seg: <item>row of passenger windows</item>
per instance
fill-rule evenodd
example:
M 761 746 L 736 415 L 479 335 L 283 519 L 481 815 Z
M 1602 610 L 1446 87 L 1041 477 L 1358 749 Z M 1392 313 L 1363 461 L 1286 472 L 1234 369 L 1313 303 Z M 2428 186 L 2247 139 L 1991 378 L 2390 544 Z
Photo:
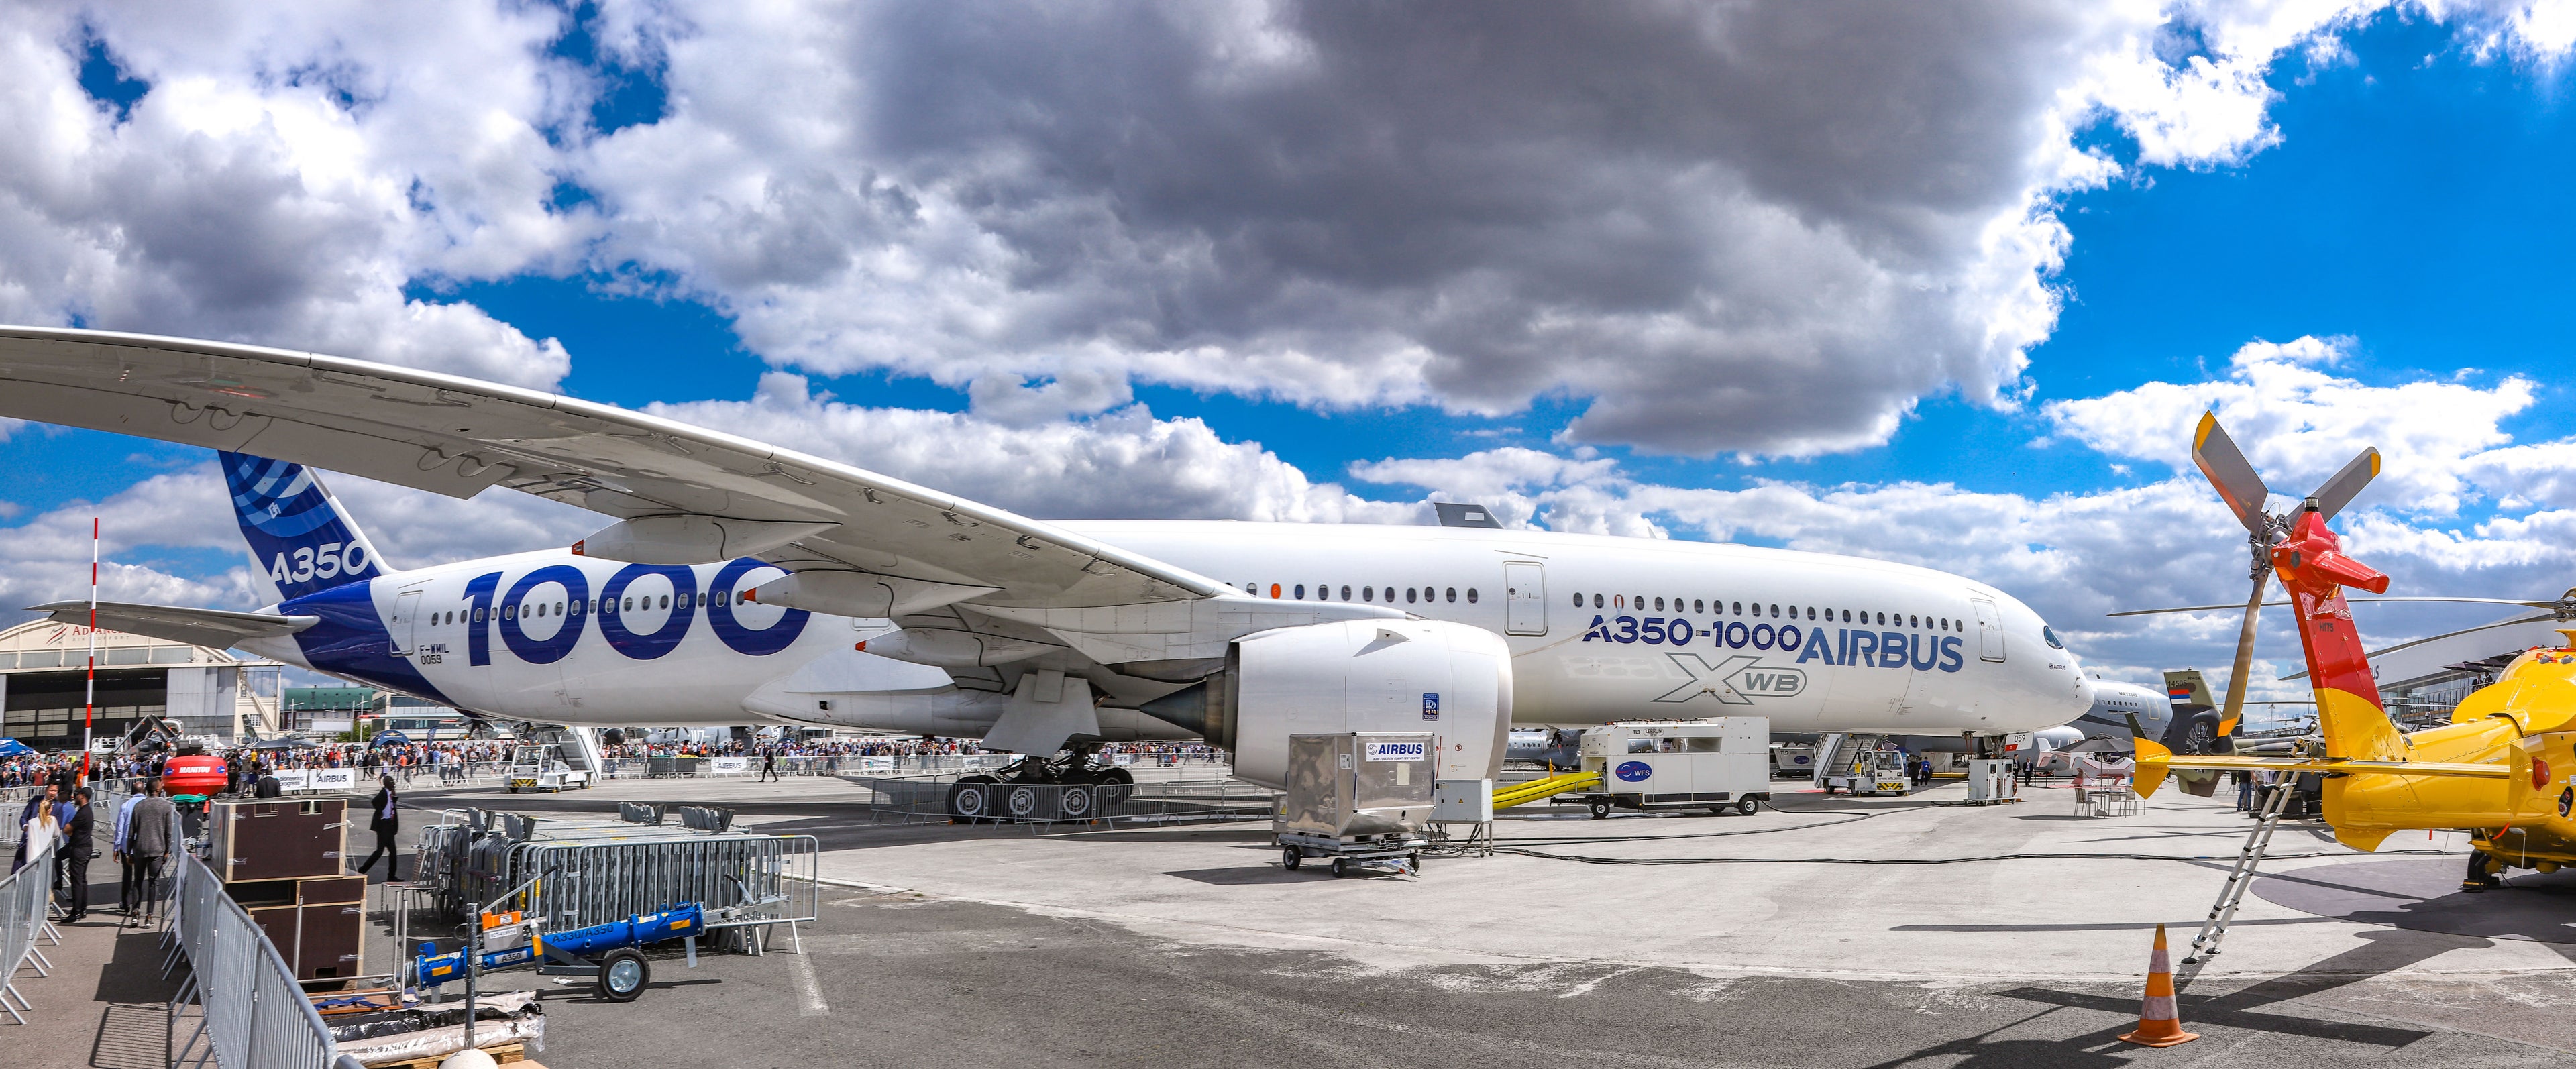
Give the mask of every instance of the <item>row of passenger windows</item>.
M 1401 594 L 1403 602 L 1415 603 L 1444 601 L 1454 603 L 1460 600 L 1461 592 L 1458 588 L 1435 588 L 1427 587 L 1405 587 Z M 1308 586 L 1301 584 L 1285 585 L 1274 583 L 1267 586 L 1267 596 L 1273 599 L 1308 600 Z M 1354 588 L 1348 585 L 1340 585 L 1338 601 L 1376 602 L 1380 589 L 1373 586 L 1362 586 L 1354 599 Z M 1327 584 L 1318 584 L 1313 588 L 1314 600 L 1334 600 L 1334 588 Z M 1257 583 L 1246 583 L 1240 588 L 1256 597 L 1262 596 L 1263 586 Z M 1464 590 L 1464 600 L 1471 604 L 1479 601 L 1479 590 L 1471 587 Z M 1386 603 L 1395 603 L 1398 597 L 1398 589 L 1391 586 L 1383 589 Z
M 465 622 L 480 622 L 490 619 L 527 617 L 536 618 L 564 615 L 568 607 L 573 614 L 602 612 L 649 611 L 656 608 L 667 610 L 674 606 L 674 595 L 664 594 L 659 596 L 623 597 L 612 603 L 601 600 L 525 604 L 514 614 L 505 608 L 479 608 L 432 613 L 431 625 L 442 626 Z M 679 607 L 685 610 L 704 606 L 719 598 L 728 597 L 726 592 L 677 595 Z M 747 593 L 731 591 L 729 600 L 736 605 L 747 603 Z
M 1928 616 L 1792 605 L 1785 612 L 1786 618 L 1926 628 L 1948 631 L 1964 631 L 1964 621 Z M 1746 603 L 1670 598 L 1671 612 L 1687 611 L 1698 614 L 1730 615 L 1743 616 L 1782 618 L 1785 609 L 1780 604 L 1753 603 L 1748 613 Z M 1594 593 L 1588 596 L 1590 607 L 1644 611 L 1666 611 L 1667 598 L 1638 595 L 1606 595 Z M 1581 609 L 1587 605 L 1587 594 L 1575 593 L 1572 605 Z

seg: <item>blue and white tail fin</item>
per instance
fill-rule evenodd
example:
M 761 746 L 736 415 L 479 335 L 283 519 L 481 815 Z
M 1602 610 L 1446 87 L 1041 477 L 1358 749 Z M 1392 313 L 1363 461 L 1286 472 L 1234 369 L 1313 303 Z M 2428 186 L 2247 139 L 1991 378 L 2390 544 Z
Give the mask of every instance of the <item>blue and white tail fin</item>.
M 253 571 L 277 603 L 385 574 L 372 543 L 346 518 L 344 510 L 313 473 L 299 464 L 221 451 L 218 456 L 241 530 L 248 545 Z

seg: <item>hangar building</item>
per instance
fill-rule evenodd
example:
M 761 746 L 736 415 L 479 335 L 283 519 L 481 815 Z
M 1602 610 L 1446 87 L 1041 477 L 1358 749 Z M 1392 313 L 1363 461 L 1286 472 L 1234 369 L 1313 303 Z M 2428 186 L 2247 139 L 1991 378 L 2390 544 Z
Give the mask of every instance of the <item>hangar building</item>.
M 117 740 L 142 716 L 176 717 L 185 735 L 210 737 L 228 745 L 245 739 L 247 731 L 274 736 L 279 724 L 281 662 L 206 647 L 110 631 L 98 631 L 96 710 L 92 739 Z M 0 633 L 0 733 L 40 750 L 76 749 L 80 745 L 89 629 L 38 619 Z

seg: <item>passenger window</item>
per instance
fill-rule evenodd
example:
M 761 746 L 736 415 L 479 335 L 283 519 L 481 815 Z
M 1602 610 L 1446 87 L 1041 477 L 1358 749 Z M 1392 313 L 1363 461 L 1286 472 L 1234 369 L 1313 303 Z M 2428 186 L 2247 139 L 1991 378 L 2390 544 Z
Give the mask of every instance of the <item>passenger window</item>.
M 1592 601 L 1593 607 L 1597 609 L 1603 607 L 1603 596 L 1597 593 L 1592 596 Z
M 1346 601 L 1351 600 L 1351 588 L 1345 585 L 1341 587 L 1340 594 L 1341 600 Z
M 1373 586 L 1364 586 L 1362 589 L 1362 601 L 1373 601 L 1374 595 L 1374 590 Z
M 1769 615 L 1774 618 L 1781 617 L 1781 607 L 1776 604 L 1769 605 Z
M 1654 610 L 1659 612 L 1664 610 L 1664 600 L 1661 596 L 1654 598 Z
M 1405 596 L 1407 603 L 1414 603 L 1417 599 L 1418 588 L 1408 588 L 1405 592 Z
M 1911 627 L 1917 627 L 1919 625 L 1915 618 L 1909 615 L 1907 618 L 1906 626 Z
M 1478 592 L 1476 588 L 1469 588 L 1466 593 L 1468 603 L 1475 604 L 1478 600 Z
M 659 599 L 660 607 L 666 610 L 671 608 L 671 599 L 669 595 L 664 595 Z
M 1696 614 L 1705 612 L 1705 602 L 1701 600 L 1693 600 L 1693 607 L 1692 611 Z
M 1270 585 L 1270 597 L 1273 599 L 1279 599 L 1282 595 L 1282 587 L 1275 583 Z
M 1458 597 L 1458 593 L 1456 588 L 1446 588 L 1444 600 L 1451 603 L 1455 603 Z
M 1306 587 L 1302 584 L 1298 584 L 1293 587 L 1294 600 L 1305 600 Z
M 1573 606 L 1579 609 L 1584 606 L 1585 600 L 1584 595 L 1578 592 L 1573 595 Z

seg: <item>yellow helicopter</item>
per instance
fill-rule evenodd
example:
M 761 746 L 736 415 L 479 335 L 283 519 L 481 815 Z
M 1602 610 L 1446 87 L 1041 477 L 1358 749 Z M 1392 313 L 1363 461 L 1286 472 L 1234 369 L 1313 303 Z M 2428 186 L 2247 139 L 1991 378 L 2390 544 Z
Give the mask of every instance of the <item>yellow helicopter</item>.
M 2204 796 L 2220 771 L 2261 770 L 2322 776 L 2323 816 L 2341 843 L 2369 852 L 2400 830 L 2467 830 L 2474 840 L 2463 889 L 2480 892 L 2494 886 L 2507 868 L 2549 871 L 2576 862 L 2576 628 L 2571 625 L 2558 648 L 2532 648 L 2514 657 L 2495 682 L 2462 700 L 2448 725 L 2402 732 L 2385 711 L 2343 588 L 2385 594 L 2389 578 L 2345 555 L 2326 522 L 2379 471 L 2376 450 L 2367 450 L 2288 515 L 2264 513 L 2268 490 L 2210 412 L 2204 415 L 2195 434 L 2194 460 L 2250 532 L 2255 568 L 2225 719 L 2232 729 L 2239 716 L 2256 614 L 2271 580 L 2278 579 L 2293 611 L 2316 700 L 2319 737 L 2298 757 L 2178 753 L 2154 740 L 2138 738 L 2135 791 L 2151 796 L 2173 772 Z M 2491 601 L 2552 609 L 2551 613 L 2509 623 L 2576 616 L 2576 598 L 2547 602 L 2476 598 L 2374 597 L 2370 601 Z

